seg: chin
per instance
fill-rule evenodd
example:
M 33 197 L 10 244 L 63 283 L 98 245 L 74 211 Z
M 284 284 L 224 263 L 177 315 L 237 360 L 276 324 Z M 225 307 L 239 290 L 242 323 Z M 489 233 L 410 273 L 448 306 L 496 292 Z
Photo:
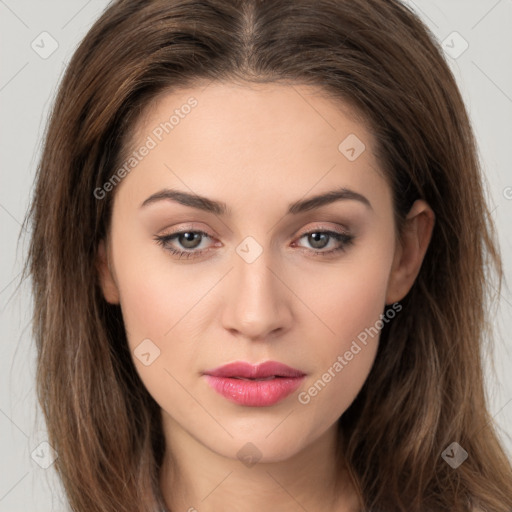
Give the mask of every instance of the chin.
M 304 431 L 285 429 L 279 423 L 282 419 L 273 424 L 272 428 L 264 427 L 254 427 L 250 430 L 250 434 L 244 435 L 237 431 L 233 438 L 224 435 L 219 439 L 208 438 L 204 444 L 212 451 L 222 456 L 237 460 L 250 467 L 256 463 L 275 463 L 288 460 L 303 450 L 313 440 L 304 438 Z

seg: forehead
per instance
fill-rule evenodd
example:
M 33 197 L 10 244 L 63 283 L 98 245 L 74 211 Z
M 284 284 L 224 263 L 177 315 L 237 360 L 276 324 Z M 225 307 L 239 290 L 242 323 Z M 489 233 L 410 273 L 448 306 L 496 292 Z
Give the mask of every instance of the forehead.
M 271 136 L 277 132 L 282 136 L 275 142 L 286 147 L 286 133 L 282 129 L 293 130 L 289 135 L 301 135 L 317 139 L 324 138 L 326 144 L 336 140 L 343 131 L 353 130 L 369 142 L 370 134 L 358 111 L 346 102 L 329 97 L 327 91 L 315 86 L 300 84 L 289 84 L 279 83 L 242 85 L 230 82 L 202 82 L 195 87 L 161 93 L 146 106 L 133 132 L 136 138 L 140 138 L 160 125 L 172 119 L 172 131 L 188 117 L 193 119 L 186 124 L 193 124 L 196 130 L 200 124 L 202 134 L 221 139 L 235 134 L 240 137 L 251 135 L 254 141 L 264 140 L 265 135 L 274 140 Z M 193 107 L 189 108 L 190 103 L 194 103 Z
M 316 193 L 334 186 L 346 185 L 352 188 L 367 188 L 368 181 L 382 184 L 383 176 L 374 155 L 374 139 L 369 129 L 348 104 L 329 98 L 320 88 L 303 85 L 270 84 L 243 86 L 232 83 L 211 82 L 194 87 L 162 94 L 149 104 L 134 127 L 128 154 L 146 145 L 152 147 L 138 162 L 120 188 L 129 182 L 133 193 L 151 194 L 163 186 L 179 185 L 183 189 L 211 197 L 218 196 L 219 187 L 234 201 L 244 201 L 245 194 L 269 196 L 269 190 L 279 198 L 279 189 L 285 187 L 295 199 L 305 195 L 310 188 Z

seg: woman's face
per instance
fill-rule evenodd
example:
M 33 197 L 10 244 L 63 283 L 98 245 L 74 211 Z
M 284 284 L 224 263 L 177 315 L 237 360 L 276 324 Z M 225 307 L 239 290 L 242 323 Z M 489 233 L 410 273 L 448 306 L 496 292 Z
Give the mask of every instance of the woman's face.
M 266 85 L 249 88 L 228 84 L 212 84 L 167 95 L 151 106 L 138 126 L 121 183 L 103 189 L 115 195 L 108 245 L 100 247 L 102 286 L 106 299 L 121 306 L 133 360 L 145 386 L 163 410 L 165 430 L 192 439 L 220 455 L 240 458 L 240 450 L 256 450 L 261 461 L 285 460 L 320 438 L 340 417 L 356 397 L 368 375 L 376 354 L 384 307 L 402 298 L 414 280 L 414 271 L 402 269 L 393 220 L 391 189 L 380 173 L 372 136 L 345 108 L 320 95 L 320 90 L 304 86 Z M 223 378 L 204 374 L 231 362 L 245 362 L 254 365 L 271 360 L 298 370 L 294 377 L 275 367 L 267 368 L 266 380 L 246 380 L 250 376 L 235 368 Z

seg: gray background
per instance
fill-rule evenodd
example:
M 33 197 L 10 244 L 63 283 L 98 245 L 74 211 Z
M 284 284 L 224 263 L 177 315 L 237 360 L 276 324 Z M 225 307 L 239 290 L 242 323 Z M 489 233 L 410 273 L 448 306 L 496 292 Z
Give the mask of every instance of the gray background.
M 49 108 L 64 69 L 78 43 L 106 6 L 107 0 L 56 0 L 40 2 L 24 0 L 0 0 L 1 67 L 0 72 L 1 151 L 0 224 L 1 249 L 0 256 L 0 320 L 1 324 L 0 369 L 0 512 L 67 510 L 61 488 L 51 465 L 47 470 L 40 466 L 51 461 L 51 451 L 42 443 L 46 440 L 44 424 L 36 402 L 34 390 L 35 351 L 30 334 L 31 301 L 27 282 L 15 292 L 27 245 L 27 236 L 16 246 L 27 207 Z M 488 184 L 488 198 L 497 226 L 508 282 L 512 272 L 512 155 L 512 30 L 512 0 L 417 0 L 406 2 L 418 13 L 445 47 L 447 57 L 458 81 L 472 119 Z M 489 408 L 500 429 L 504 445 L 512 458 L 512 378 L 510 368 L 512 361 L 510 334 L 512 327 L 512 293 L 505 287 L 495 318 L 496 354 L 485 354 Z M 55 43 L 58 48 L 50 55 L 46 55 Z M 494 358 L 496 373 L 491 372 Z

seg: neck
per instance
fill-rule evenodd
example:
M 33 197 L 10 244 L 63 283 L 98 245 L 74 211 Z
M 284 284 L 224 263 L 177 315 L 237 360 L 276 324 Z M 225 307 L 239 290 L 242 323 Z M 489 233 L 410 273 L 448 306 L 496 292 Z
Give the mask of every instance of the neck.
M 257 512 L 270 509 L 285 512 L 303 509 L 310 512 L 317 511 L 347 512 L 358 510 L 353 487 L 346 470 L 337 459 L 337 423 L 304 449 L 287 459 L 269 462 L 243 463 L 237 458 L 229 458 L 215 452 L 187 434 L 180 426 L 164 413 L 164 428 L 167 450 L 161 474 L 160 482 L 164 498 L 170 511 L 213 512 L 220 510 L 236 510 L 240 512 Z

